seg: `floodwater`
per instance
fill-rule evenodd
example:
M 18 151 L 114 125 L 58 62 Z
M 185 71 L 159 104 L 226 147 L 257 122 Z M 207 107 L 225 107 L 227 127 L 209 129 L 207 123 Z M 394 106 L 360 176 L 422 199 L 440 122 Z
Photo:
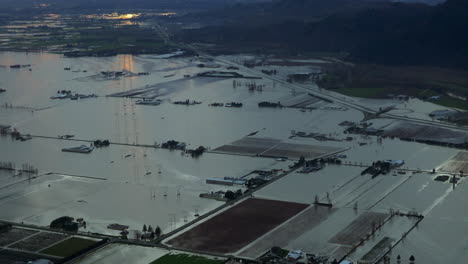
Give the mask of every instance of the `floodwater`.
M 436 234 L 444 236 L 445 242 L 439 243 L 429 223 L 438 225 L 441 230 L 448 229 L 447 233 L 454 232 L 451 226 L 440 227 L 444 221 L 457 222 L 459 229 L 466 221 L 466 209 L 456 208 L 452 204 L 462 208 L 463 197 L 455 198 L 453 193 L 464 192 L 466 188 L 465 181 L 461 182 L 454 192 L 451 184 L 434 181 L 437 174 L 408 172 L 401 174 L 394 172 L 373 178 L 369 175 L 359 175 L 365 167 L 354 166 L 384 159 L 401 159 L 405 160 L 404 168 L 429 171 L 443 163 L 457 153 L 458 150 L 396 140 L 386 139 L 380 143 L 374 142 L 375 138 L 369 137 L 362 137 L 357 141 L 369 143 L 364 146 L 359 146 L 354 143 L 347 143 L 349 148 L 345 161 L 353 166 L 347 166 L 328 165 L 320 171 L 308 174 L 293 173 L 262 189 L 254 194 L 258 197 L 287 200 L 294 202 L 313 203 L 316 198 L 323 202 L 331 201 L 337 210 L 323 222 L 311 229 L 304 230 L 304 234 L 299 237 L 290 240 L 286 248 L 294 250 L 300 249 L 334 257 L 341 256 L 337 253 L 341 250 L 329 244 L 328 239 L 338 232 L 357 216 L 358 212 L 365 211 L 387 213 L 391 210 L 398 210 L 402 212 L 414 211 L 427 217 L 391 252 L 392 263 L 396 263 L 396 257 L 399 253 L 407 259 L 412 254 L 423 259 L 425 263 L 444 263 L 430 258 L 431 247 L 440 247 L 439 251 L 444 251 L 449 243 L 456 256 L 465 256 L 462 244 L 453 245 L 449 240 L 456 235 L 444 235 L 442 231 Z M 397 242 L 415 224 L 415 220 L 404 217 L 397 217 L 384 225 L 376 235 L 348 257 L 356 262 L 364 256 L 385 236 Z M 444 213 L 439 215 L 437 220 L 432 217 L 434 211 L 441 211 L 440 208 L 444 208 Z M 430 246 L 425 247 L 425 231 L 429 237 Z M 444 252 L 443 256 L 448 258 L 449 253 Z M 456 242 L 462 238 L 453 238 Z M 337 144 L 346 145 L 341 142 Z
M 197 61 L 189 58 L 163 59 L 159 56 L 121 56 L 106 58 L 64 58 L 58 55 L 45 53 L 0 53 L 0 73 L 1 87 L 8 91 L 0 95 L 0 124 L 9 125 L 23 133 L 53 138 L 34 138 L 26 142 L 13 141 L 8 137 L 0 138 L 0 161 L 16 162 L 17 167 L 26 162 L 39 169 L 39 177 L 29 180 L 26 175 L 4 175 L 0 181 L 3 195 L 0 203 L 1 219 L 43 225 L 47 225 L 55 218 L 64 215 L 84 218 L 89 223 L 87 231 L 118 234 L 106 228 L 111 223 L 129 224 L 131 229 L 140 229 L 144 224 L 159 225 L 166 231 L 193 219 L 195 214 L 209 211 L 223 203 L 199 198 L 199 193 L 228 189 L 225 187 L 205 184 L 206 178 L 241 177 L 256 169 L 286 168 L 290 163 L 267 159 L 207 153 L 195 160 L 178 152 L 151 148 L 113 145 L 107 148 L 96 149 L 90 154 L 62 153 L 61 148 L 77 146 L 84 142 L 56 140 L 59 135 L 71 134 L 83 140 L 108 139 L 117 143 L 150 145 L 172 139 L 186 142 L 191 149 L 202 145 L 212 149 L 241 138 L 254 131 L 259 131 L 258 136 L 288 140 L 291 130 L 301 130 L 338 133 L 343 129 L 336 124 L 345 120 L 358 121 L 363 115 L 357 111 L 315 110 L 311 112 L 301 112 L 296 109 L 258 109 L 257 102 L 273 101 L 293 95 L 290 90 L 266 80 L 255 80 L 259 84 L 265 84 L 263 91 L 250 92 L 244 84 L 250 80 L 238 79 L 243 85 L 234 88 L 230 79 L 206 78 L 183 78 L 184 74 L 193 75 L 204 70 L 196 67 Z M 114 93 L 147 86 L 156 85 L 166 87 L 169 91 L 160 106 L 143 106 L 135 104 L 136 99 L 105 97 Z M 77 100 L 51 100 L 50 96 L 63 89 L 82 94 L 95 94 L 99 97 Z M 106 80 L 98 76 L 100 71 L 150 72 L 150 75 Z M 209 102 L 243 102 L 244 108 L 208 107 Z M 173 101 L 186 99 L 202 101 L 201 105 L 190 106 L 172 105 Z M 13 64 L 31 64 L 31 67 L 15 69 L 8 68 Z
M 10 125 L 22 132 L 35 135 L 55 137 L 65 134 L 72 134 L 80 140 L 108 139 L 114 142 L 151 145 L 158 142 L 174 139 L 187 142 L 189 149 L 203 145 L 212 148 L 240 138 L 253 131 L 265 128 L 265 134 L 288 137 L 287 119 L 279 123 L 269 118 L 275 111 L 260 111 L 254 106 L 255 98 L 261 95 L 233 89 L 231 80 L 188 80 L 179 82 L 183 89 L 164 98 L 165 102 L 159 106 L 145 106 L 135 105 L 134 99 L 104 97 L 105 95 L 147 85 L 173 81 L 163 76 L 175 73 L 179 77 L 199 71 L 188 59 L 166 60 L 143 57 L 121 56 L 110 58 L 87 58 L 69 59 L 51 54 L 1 53 L 0 60 L 1 65 L 22 64 L 31 64 L 32 72 L 25 68 L 15 70 L 8 67 L 0 68 L 1 86 L 8 91 L 0 95 L 0 105 L 8 104 L 14 107 L 0 108 L 0 123 Z M 18 167 L 25 162 L 38 168 L 40 176 L 31 180 L 24 176 L 2 175 L 3 198 L 0 202 L 2 219 L 42 225 L 48 225 L 54 218 L 64 215 L 83 217 L 90 223 L 88 231 L 118 234 L 105 228 L 110 222 L 130 225 L 131 229 L 140 229 L 143 224 L 159 225 L 166 231 L 193 219 L 195 214 L 202 214 L 222 204 L 221 202 L 198 198 L 199 193 L 226 189 L 226 187 L 206 184 L 206 178 L 240 177 L 256 169 L 266 169 L 287 165 L 272 159 L 253 158 L 208 153 L 197 159 L 184 156 L 178 151 L 169 151 L 160 149 L 113 145 L 107 148 L 97 149 L 88 155 L 61 152 L 62 148 L 76 146 L 84 143 L 54 139 L 36 138 L 25 142 L 13 141 L 8 136 L 0 139 L 0 160 L 14 162 Z M 119 80 L 97 80 L 93 76 L 102 71 L 123 69 L 135 72 L 146 71 L 152 73 L 146 76 L 123 78 Z M 62 88 L 83 94 L 94 93 L 101 97 L 79 100 L 53 100 L 49 98 Z M 243 101 L 247 106 L 243 109 L 211 108 L 206 105 L 211 101 Z M 186 98 L 195 99 L 206 103 L 191 107 L 174 105 L 169 102 Z M 277 97 L 285 95 L 280 91 L 264 91 L 264 95 Z M 308 119 L 302 112 L 290 110 L 300 120 Z M 75 175 L 93 177 L 102 179 L 76 177 Z M 65 71 L 64 67 L 71 67 L 72 71 Z M 57 173 L 53 175 L 41 175 L 50 172 Z M 278 114 L 287 116 L 288 112 Z
M 296 96 L 298 92 L 267 79 L 254 80 L 259 85 L 265 85 L 262 91 L 249 91 L 245 85 L 253 80 L 237 79 L 242 85 L 233 88 L 233 79 L 213 78 L 183 78 L 213 69 L 197 68 L 197 59 L 123 55 L 106 58 L 64 58 L 58 55 L 43 53 L 0 53 L 0 69 L 0 87 L 8 91 L 0 94 L 0 125 L 9 125 L 23 133 L 52 138 L 34 138 L 26 142 L 14 141 L 9 137 L 0 137 L 0 162 L 29 163 L 40 170 L 36 178 L 0 171 L 0 219 L 36 224 L 46 226 L 55 218 L 65 215 L 85 218 L 88 224 L 87 231 L 119 234 L 106 228 L 108 224 L 119 223 L 136 230 L 145 225 L 159 226 L 166 232 L 195 218 L 196 213 L 202 214 L 220 206 L 221 202 L 199 198 L 199 193 L 238 188 L 205 184 L 206 178 L 241 177 L 256 169 L 286 168 L 291 162 L 265 158 L 206 153 L 196 160 L 179 152 L 130 145 L 136 144 L 151 145 L 173 139 L 186 142 L 190 149 L 201 145 L 213 149 L 240 139 L 255 131 L 257 137 L 274 138 L 288 142 L 346 148 L 346 165 L 329 165 L 319 172 L 308 174 L 293 173 L 254 193 L 259 197 L 312 204 L 317 196 L 322 201 L 330 198 L 339 209 L 328 220 L 289 242 L 290 249 L 317 250 L 319 254 L 328 250 L 327 241 L 358 216 L 353 207 L 357 204 L 359 210 L 386 213 L 391 209 L 422 212 L 426 217 L 408 237 L 392 251 L 392 256 L 413 254 L 427 263 L 441 263 L 439 257 L 465 256 L 464 249 L 467 243 L 456 231 L 466 227 L 467 211 L 462 201 L 466 186 L 463 180 L 453 192 L 450 184 L 434 181 L 435 175 L 427 173 L 390 174 L 373 178 L 359 175 L 364 168 L 355 165 L 368 165 L 377 160 L 388 159 L 405 160 L 405 168 L 431 171 L 459 152 L 454 149 L 390 139 L 379 141 L 374 137 L 352 135 L 353 141 L 319 141 L 309 138 L 289 138 L 291 130 L 320 133 L 339 139 L 351 136 L 342 132 L 347 128 L 337 125 L 344 121 L 360 122 L 364 115 L 355 109 L 335 110 L 323 108 L 312 110 L 260 108 L 256 105 L 262 101 L 276 101 Z M 372 108 L 398 104 L 397 113 L 421 118 L 434 109 L 434 105 L 418 101 L 398 102 L 394 100 L 375 101 L 346 97 L 351 101 L 358 101 Z M 163 87 L 166 91 L 161 106 L 135 105 L 136 99 L 105 96 L 147 86 Z M 129 145 L 116 145 L 94 150 L 91 154 L 63 153 L 60 149 L 80 145 L 84 142 L 57 140 L 58 135 L 72 134 L 77 139 L 91 140 L 104 139 Z M 366 244 L 352 256 L 357 260 L 364 255 L 383 237 L 389 236 L 396 241 L 411 227 L 412 221 L 396 220 L 385 226 L 375 241 Z M 98 98 L 53 100 L 48 97 L 63 89 L 82 94 L 96 94 Z M 123 77 L 107 80 L 99 76 L 100 71 L 150 72 L 143 76 Z M 243 102 L 243 108 L 209 107 L 213 102 Z M 175 105 L 170 102 L 188 99 L 204 102 L 193 106 Z M 31 64 L 30 68 L 10 69 L 11 64 Z M 439 256 L 433 258 L 426 252 L 441 252 Z M 85 263 L 97 263 L 99 255 Z

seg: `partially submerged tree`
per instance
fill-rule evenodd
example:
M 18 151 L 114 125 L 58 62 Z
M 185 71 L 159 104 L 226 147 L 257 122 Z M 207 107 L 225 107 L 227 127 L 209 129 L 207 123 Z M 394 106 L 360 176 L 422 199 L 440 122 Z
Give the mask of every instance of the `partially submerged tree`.
M 158 226 L 156 227 L 154 232 L 157 238 L 159 238 L 161 236 L 162 232 L 161 228 Z

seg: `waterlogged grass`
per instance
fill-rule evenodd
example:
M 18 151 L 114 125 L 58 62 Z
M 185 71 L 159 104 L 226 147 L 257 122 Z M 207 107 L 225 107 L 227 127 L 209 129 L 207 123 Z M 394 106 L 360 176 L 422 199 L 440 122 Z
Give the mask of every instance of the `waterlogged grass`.
M 385 98 L 386 93 L 387 95 L 386 89 L 373 87 L 374 88 L 346 88 L 332 89 L 332 91 L 343 94 L 349 96 L 357 97 L 362 98 Z M 445 95 L 437 100 L 429 101 L 435 104 L 447 107 L 460 109 L 463 110 L 468 110 L 468 102 Z M 429 90 L 425 90 L 418 93 L 417 96 L 419 98 L 425 98 L 436 95 L 440 95 L 437 93 Z
M 151 264 L 204 264 L 222 264 L 223 262 L 224 261 L 210 259 L 200 256 L 196 256 L 184 254 L 168 254 L 150 263 Z
M 370 88 L 345 88 L 333 89 L 332 91 L 346 95 L 354 97 L 367 98 L 375 98 L 380 97 L 383 93 L 384 95 L 384 88 L 372 87 L 368 87 Z
M 41 251 L 40 253 L 42 253 L 55 256 L 63 257 L 67 257 L 72 255 L 80 251 L 90 247 L 96 243 L 96 241 L 92 240 L 85 239 L 81 238 L 73 237 L 66 240 L 46 249 Z
M 464 110 L 468 110 L 468 102 L 458 99 L 447 96 L 443 96 L 438 100 L 432 101 L 433 103 L 444 106 L 448 107 L 461 109 Z
M 418 98 L 424 100 L 433 96 L 441 96 L 440 100 L 433 100 L 432 103 L 443 106 L 461 109 L 468 110 L 468 104 L 466 101 L 451 97 L 445 94 L 451 92 L 458 95 L 465 96 L 468 94 L 468 71 L 459 69 L 424 66 L 406 66 L 363 64 L 355 64 L 352 66 L 341 64 L 330 64 L 334 66 L 325 67 L 326 75 L 319 82 L 322 88 L 329 89 L 336 92 L 351 96 L 365 98 L 387 98 L 387 94 L 406 95 Z

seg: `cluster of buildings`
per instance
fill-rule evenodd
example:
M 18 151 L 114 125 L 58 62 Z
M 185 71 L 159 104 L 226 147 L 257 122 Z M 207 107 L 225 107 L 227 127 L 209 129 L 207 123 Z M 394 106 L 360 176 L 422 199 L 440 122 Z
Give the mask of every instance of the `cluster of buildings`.
M 331 264 L 354 264 L 356 263 L 346 260 L 339 262 L 336 260 L 331 260 L 326 256 L 321 256 L 313 254 L 309 254 L 301 250 L 290 251 L 277 247 L 273 247 L 264 255 L 259 259 L 261 263 L 266 264 Z

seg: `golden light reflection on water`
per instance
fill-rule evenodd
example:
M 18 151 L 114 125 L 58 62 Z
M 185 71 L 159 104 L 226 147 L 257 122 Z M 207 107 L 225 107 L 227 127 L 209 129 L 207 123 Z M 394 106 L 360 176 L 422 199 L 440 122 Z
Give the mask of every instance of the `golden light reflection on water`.
M 45 61 L 52 62 L 57 60 L 58 55 L 57 54 L 42 52 L 40 53 L 39 53 L 37 57 L 38 57 L 38 61 L 34 61 L 34 63 L 43 63 Z
M 123 20 L 123 21 L 118 24 L 118 25 L 123 26 L 138 25 L 138 24 L 139 23 L 130 21 L 126 20 Z
M 91 19 L 100 19 L 119 20 L 129 20 L 141 17 L 144 14 L 140 13 L 128 13 L 124 14 L 118 13 L 109 13 L 105 14 L 100 14 L 84 15 L 83 17 Z M 165 16 L 173 16 L 178 14 L 175 12 L 162 12 L 160 13 L 144 13 L 148 15 Z
M 135 13 L 123 14 L 115 13 L 111 13 L 109 14 L 98 14 L 88 15 L 84 16 L 87 18 L 100 19 L 110 19 L 121 20 L 132 19 L 137 18 L 141 16 L 141 13 Z
M 45 14 L 44 17 L 46 19 L 58 19 L 62 17 L 60 14 L 57 14 L 51 13 L 49 14 Z
M 5 53 L 5 55 L 1 57 L 0 61 L 0 65 L 8 66 L 11 65 L 16 64 L 16 59 L 15 61 L 14 53 Z
M 161 16 L 173 16 L 177 14 L 176 12 L 165 12 L 163 13 L 159 13 L 156 15 Z
M 116 18 L 118 19 L 131 19 L 137 17 L 137 15 L 135 14 L 124 14 L 126 15 L 121 15 Z
M 40 64 L 46 62 L 53 62 L 58 60 L 56 59 L 60 57 L 60 56 L 56 54 L 50 53 L 36 53 L 36 56 L 32 56 L 32 60 L 25 62 L 22 63 L 18 61 L 18 54 L 14 52 L 4 52 L 0 58 L 0 65 L 8 66 L 18 64 Z M 18 72 L 20 71 L 16 70 L 14 71 Z
M 119 68 L 114 70 L 125 70 L 127 71 L 134 72 L 134 64 L 133 55 L 120 55 L 117 58 L 118 60 L 117 64 Z

